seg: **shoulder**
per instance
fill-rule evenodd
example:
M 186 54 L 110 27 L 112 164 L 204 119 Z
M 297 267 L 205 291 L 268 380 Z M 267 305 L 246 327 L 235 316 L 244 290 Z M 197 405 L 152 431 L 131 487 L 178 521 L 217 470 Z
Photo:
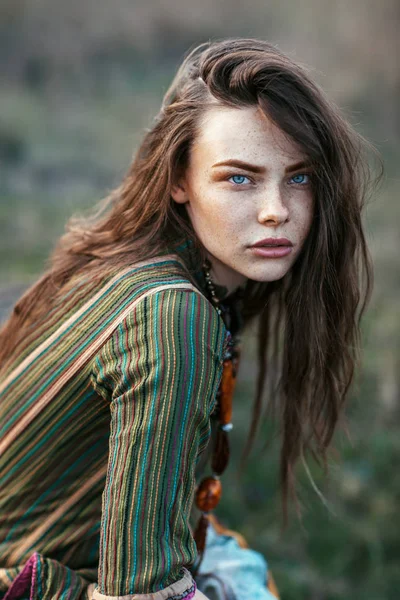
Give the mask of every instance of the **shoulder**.
M 182 288 L 175 285 L 159 286 L 149 292 L 143 294 L 136 306 L 127 316 L 126 324 L 131 327 L 135 325 L 143 330 L 143 335 L 160 335 L 166 339 L 175 338 L 177 344 L 183 341 L 193 341 L 198 345 L 211 345 L 218 349 L 218 354 L 222 354 L 223 347 L 226 335 L 226 330 L 223 320 L 214 307 L 202 293 L 190 284 L 182 284 Z
M 132 300 L 151 295 L 165 289 L 172 288 L 190 291 L 196 291 L 200 294 L 200 290 L 196 288 L 185 266 L 178 256 L 174 255 L 163 255 L 139 262 L 110 272 L 102 282 L 97 295 L 99 302 L 113 305 L 112 300 L 126 296 Z
M 172 344 L 176 347 L 193 343 L 194 347 L 207 346 L 215 351 L 218 356 L 222 357 L 226 334 L 226 330 L 223 320 L 209 300 L 194 286 L 187 280 L 181 283 L 159 282 L 155 285 L 144 289 L 128 302 L 119 319 L 119 325 L 115 330 L 117 337 L 126 339 L 129 334 L 141 343 L 148 338 L 152 343 L 156 341 L 168 345 Z
M 202 292 L 197 288 L 183 262 L 175 255 L 163 255 L 126 266 L 112 268 L 100 276 L 98 272 L 93 276 L 88 272 L 75 278 L 69 283 L 69 289 L 60 296 L 57 303 L 57 309 L 62 308 L 64 314 L 69 316 L 81 312 L 87 319 L 96 321 L 100 319 L 105 322 L 146 297 L 168 288 L 197 292 L 199 296 Z
M 97 304 L 96 311 L 101 317 L 102 323 L 109 320 L 115 322 L 114 333 L 109 343 L 133 338 L 139 344 L 146 338 L 167 342 L 174 340 L 174 344 L 191 343 L 198 347 L 206 345 L 221 358 L 225 347 L 226 330 L 223 320 L 212 304 L 194 283 L 179 258 L 173 255 L 158 257 L 121 270 L 109 277 L 97 295 Z
M 164 384 L 169 388 L 177 382 L 190 381 L 197 386 L 210 386 L 221 371 L 227 342 L 227 333 L 223 320 L 211 303 L 188 281 L 163 285 L 163 281 L 157 281 L 157 285 L 150 287 L 125 304 L 125 309 L 113 313 L 113 323 L 92 363 L 93 382 L 103 396 L 117 396 L 133 387 L 143 386 L 145 382 L 158 388 Z

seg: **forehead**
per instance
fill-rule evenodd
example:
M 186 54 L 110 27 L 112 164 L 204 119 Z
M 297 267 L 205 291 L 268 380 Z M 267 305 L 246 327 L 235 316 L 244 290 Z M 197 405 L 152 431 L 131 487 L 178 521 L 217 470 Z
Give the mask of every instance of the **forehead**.
M 252 160 L 256 161 L 261 165 L 272 159 L 287 163 L 300 159 L 305 158 L 305 154 L 301 147 L 297 144 L 268 118 L 258 107 L 246 107 L 234 108 L 221 106 L 208 109 L 203 116 L 199 125 L 198 133 L 192 147 L 194 154 L 201 158 L 216 161 L 229 158 L 234 158 L 246 161 Z

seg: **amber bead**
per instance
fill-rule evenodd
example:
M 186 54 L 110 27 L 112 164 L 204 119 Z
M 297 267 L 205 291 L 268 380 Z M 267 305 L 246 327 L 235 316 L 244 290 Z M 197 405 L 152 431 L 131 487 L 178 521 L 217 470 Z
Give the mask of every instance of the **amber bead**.
M 220 395 L 219 400 L 220 406 L 219 419 L 222 424 L 230 423 L 232 419 L 232 406 L 233 396 L 236 380 L 233 363 L 231 360 L 225 360 L 223 364 L 223 370 L 220 387 Z
M 207 516 L 203 514 L 200 518 L 197 524 L 194 534 L 194 538 L 198 552 L 201 553 L 204 551 L 206 544 L 207 529 L 209 524 L 208 515 Z
M 218 504 L 220 500 L 222 493 L 222 487 L 221 482 L 217 479 L 213 477 L 207 477 L 202 480 L 197 489 L 196 494 L 196 506 L 202 511 L 207 512 L 214 509 Z

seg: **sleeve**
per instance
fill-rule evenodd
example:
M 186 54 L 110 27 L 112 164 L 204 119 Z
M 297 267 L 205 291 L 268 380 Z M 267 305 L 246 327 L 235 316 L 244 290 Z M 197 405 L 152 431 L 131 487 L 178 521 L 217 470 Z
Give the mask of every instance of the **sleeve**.
M 166 289 L 145 298 L 135 307 L 94 359 L 92 381 L 97 392 L 110 401 L 111 417 L 108 470 L 102 501 L 98 590 L 102 594 L 113 596 L 156 592 L 180 581 L 197 557 L 197 551 L 189 521 L 195 486 L 195 466 L 210 437 L 210 417 L 221 376 L 226 332 L 223 322 L 210 303 L 201 295 L 193 291 Z

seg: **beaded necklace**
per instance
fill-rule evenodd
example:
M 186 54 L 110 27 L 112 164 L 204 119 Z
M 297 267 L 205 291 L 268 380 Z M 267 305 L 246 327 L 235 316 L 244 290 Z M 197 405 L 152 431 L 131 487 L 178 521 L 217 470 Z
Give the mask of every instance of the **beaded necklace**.
M 207 529 L 210 522 L 211 513 L 219 503 L 222 493 L 222 488 L 220 477 L 228 465 L 230 452 L 228 435 L 233 427 L 231 420 L 232 416 L 232 403 L 240 355 L 238 335 L 232 333 L 232 329 L 237 328 L 238 324 L 234 322 L 232 311 L 230 304 L 222 302 L 218 297 L 215 287 L 210 274 L 211 264 L 207 259 L 203 266 L 204 277 L 210 300 L 224 321 L 227 331 L 226 349 L 223 359 L 223 370 L 221 380 L 216 397 L 216 403 L 212 415 L 218 421 L 216 437 L 212 452 L 211 467 L 213 474 L 202 479 L 197 488 L 195 496 L 196 506 L 202 513 L 197 524 L 194 535 L 198 553 L 198 558 L 195 569 L 198 570 L 203 557 L 206 541 Z

